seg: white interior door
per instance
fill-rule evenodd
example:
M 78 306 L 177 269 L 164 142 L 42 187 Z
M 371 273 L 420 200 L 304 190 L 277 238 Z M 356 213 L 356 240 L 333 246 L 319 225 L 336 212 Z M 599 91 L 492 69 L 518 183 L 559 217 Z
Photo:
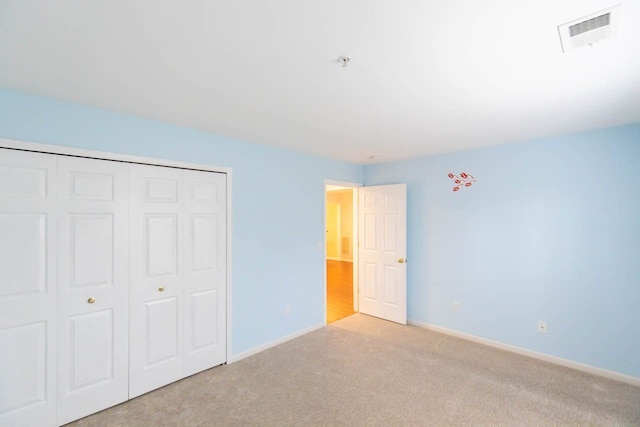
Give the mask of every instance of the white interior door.
M 185 350 L 184 371 L 185 376 L 222 364 L 226 361 L 226 174 L 194 171 L 184 171 L 185 203 L 184 207 L 185 229 L 185 336 L 184 346 Z
M 183 234 L 183 222 L 182 207 L 184 170 L 172 168 L 134 165 L 131 171 L 132 198 L 131 221 L 132 226 L 131 241 L 131 277 L 130 380 L 129 398 L 132 398 L 177 380 L 183 377 L 183 344 L 184 340 L 183 313 Z
M 59 293 L 58 304 L 58 423 L 63 424 L 127 400 L 128 396 L 128 327 L 129 189 L 128 164 L 101 160 L 58 156 L 58 181 L 59 185 L 58 218 Z
M 57 197 L 56 156 L 5 149 L 0 149 L 0 389 L 0 425 L 54 425 L 56 417 L 56 306 L 57 302 L 56 211 Z
M 406 184 L 365 187 L 359 188 L 359 306 L 360 312 L 402 324 L 407 324 L 406 257 Z

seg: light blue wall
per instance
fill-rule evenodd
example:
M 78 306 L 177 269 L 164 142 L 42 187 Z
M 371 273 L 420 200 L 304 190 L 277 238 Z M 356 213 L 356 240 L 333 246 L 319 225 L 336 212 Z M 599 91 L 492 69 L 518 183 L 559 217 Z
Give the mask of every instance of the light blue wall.
M 29 95 L 0 88 L 0 138 L 5 138 L 227 167 L 233 170 L 233 355 L 324 322 L 324 267 L 323 252 L 317 250 L 317 243 L 324 240 L 324 179 L 362 182 L 362 167 L 254 144 L 140 118 Z M 284 313 L 285 304 L 292 306 L 292 313 L 286 317 Z
M 372 185 L 404 182 L 408 184 L 408 316 L 413 321 L 436 325 L 640 378 L 640 124 L 592 132 L 365 167 L 365 185 Z M 473 174 L 479 182 L 454 193 L 448 172 L 459 173 L 464 171 Z M 536 333 L 538 319 L 548 321 L 548 335 Z M 453 301 L 460 301 L 460 312 L 452 311 Z
M 408 242 L 409 318 L 638 377 L 640 375 L 640 189 L 640 124 L 587 133 L 507 145 L 414 160 L 364 167 L 365 184 L 408 183 Z M 323 179 L 362 182 L 363 167 L 249 143 L 135 117 L 0 89 L 0 137 L 228 167 L 233 168 L 233 354 L 237 354 L 323 322 L 323 254 L 315 247 L 323 238 Z M 454 194 L 448 173 L 464 171 L 474 174 L 479 182 Z M 547 335 L 536 334 L 536 320 L 547 320 L 550 329 Z M 453 301 L 460 301 L 460 312 L 451 311 Z M 291 305 L 294 313 L 285 317 L 284 305 Z

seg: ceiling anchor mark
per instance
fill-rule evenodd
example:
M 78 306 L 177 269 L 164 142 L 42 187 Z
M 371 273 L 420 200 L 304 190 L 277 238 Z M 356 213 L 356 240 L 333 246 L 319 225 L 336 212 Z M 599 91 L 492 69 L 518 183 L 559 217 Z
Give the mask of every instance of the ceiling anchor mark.
M 350 63 L 352 58 L 349 56 L 340 56 L 337 61 L 342 64 L 343 67 L 347 67 L 349 63 Z

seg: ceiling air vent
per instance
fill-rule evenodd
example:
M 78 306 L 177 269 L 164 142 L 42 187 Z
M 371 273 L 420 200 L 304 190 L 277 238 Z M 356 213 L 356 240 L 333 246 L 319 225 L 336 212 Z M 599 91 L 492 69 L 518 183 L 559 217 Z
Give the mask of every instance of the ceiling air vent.
M 558 27 L 563 51 L 565 53 L 577 49 L 585 47 L 591 47 L 597 42 L 607 39 L 617 38 L 620 15 L 620 5 L 616 5 L 606 10 L 595 13 L 564 24 Z

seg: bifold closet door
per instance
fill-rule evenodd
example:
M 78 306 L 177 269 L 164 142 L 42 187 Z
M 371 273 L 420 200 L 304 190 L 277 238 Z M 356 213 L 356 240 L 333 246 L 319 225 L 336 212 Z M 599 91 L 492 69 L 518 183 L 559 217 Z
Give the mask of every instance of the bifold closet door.
M 131 318 L 130 397 L 137 396 L 192 374 L 225 363 L 226 357 L 226 174 L 195 171 L 164 167 L 134 165 L 131 172 L 132 198 Z
M 184 209 L 186 222 L 185 229 L 185 351 L 184 371 L 185 376 L 222 364 L 226 361 L 226 200 L 226 174 L 194 171 L 184 171 L 185 201 Z
M 0 425 L 62 425 L 226 361 L 226 291 L 227 237 L 226 174 L 14 150 L 0 148 Z
M 56 156 L 5 149 L 0 149 L 0 387 L 0 425 L 54 425 L 56 418 L 56 306 L 57 302 L 56 211 L 57 199 Z
M 119 162 L 58 156 L 59 198 L 58 207 L 59 258 L 58 355 L 58 424 L 63 424 L 127 400 L 128 396 L 128 373 L 129 219 L 129 164 Z
M 131 268 L 130 389 L 129 394 L 132 398 L 179 379 L 183 377 L 183 243 L 183 216 L 181 207 L 183 194 L 183 170 L 163 167 L 133 165 L 131 172 L 132 205 L 131 210 Z

